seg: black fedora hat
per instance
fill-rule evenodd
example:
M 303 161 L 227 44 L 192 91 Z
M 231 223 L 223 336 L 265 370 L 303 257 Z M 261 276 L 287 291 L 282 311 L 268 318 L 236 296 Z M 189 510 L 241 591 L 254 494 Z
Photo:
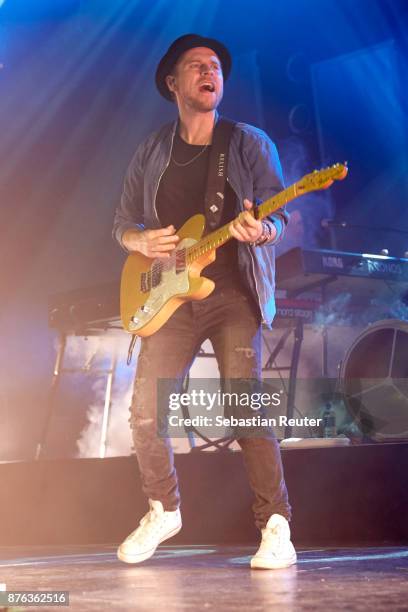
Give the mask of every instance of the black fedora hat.
M 199 47 L 204 47 L 212 49 L 219 58 L 221 63 L 224 81 L 226 81 L 230 73 L 232 62 L 230 54 L 227 48 L 221 43 L 214 39 L 205 37 L 195 34 L 187 34 L 180 37 L 174 41 L 160 61 L 157 68 L 155 77 L 156 85 L 161 95 L 169 101 L 173 101 L 172 95 L 168 88 L 165 80 L 167 75 L 171 74 L 173 68 L 182 54 L 192 48 Z

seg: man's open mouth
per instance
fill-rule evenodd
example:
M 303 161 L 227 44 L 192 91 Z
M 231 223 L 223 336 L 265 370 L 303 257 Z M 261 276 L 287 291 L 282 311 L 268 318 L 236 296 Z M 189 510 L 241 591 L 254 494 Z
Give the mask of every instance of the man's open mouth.
M 213 83 L 207 82 L 209 83 L 202 83 L 199 88 L 200 92 L 211 92 L 211 93 L 215 92 L 215 87 Z

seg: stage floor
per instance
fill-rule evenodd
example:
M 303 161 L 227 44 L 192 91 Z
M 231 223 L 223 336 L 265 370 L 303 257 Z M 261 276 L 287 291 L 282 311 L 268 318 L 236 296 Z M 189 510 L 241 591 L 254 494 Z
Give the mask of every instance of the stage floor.
M 247 564 L 254 549 L 244 546 L 161 546 L 152 559 L 140 565 L 128 565 L 117 560 L 115 546 L 0 547 L 0 582 L 6 583 L 7 590 L 68 590 L 70 594 L 70 608 L 39 606 L 19 609 L 92 611 L 113 610 L 232 610 L 313 610 L 407 610 L 408 592 L 408 547 L 322 548 L 298 548 L 298 565 L 282 570 L 251 570 Z

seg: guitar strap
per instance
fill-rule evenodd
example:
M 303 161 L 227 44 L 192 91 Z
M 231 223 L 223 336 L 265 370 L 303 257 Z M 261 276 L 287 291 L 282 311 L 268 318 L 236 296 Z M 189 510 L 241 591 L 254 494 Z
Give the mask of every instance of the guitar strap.
M 205 200 L 206 234 L 219 227 L 222 217 L 226 184 L 230 141 L 235 124 L 236 123 L 221 116 L 215 125 L 209 161 L 206 187 Z

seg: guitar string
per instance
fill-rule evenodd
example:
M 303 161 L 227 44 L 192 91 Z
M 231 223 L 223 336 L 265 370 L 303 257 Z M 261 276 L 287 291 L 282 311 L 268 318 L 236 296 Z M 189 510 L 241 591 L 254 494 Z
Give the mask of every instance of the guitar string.
M 162 271 L 163 267 L 167 266 L 166 260 L 167 260 L 169 264 L 177 263 L 176 258 L 177 260 L 177 254 L 181 253 L 185 254 L 187 250 L 191 250 L 192 254 L 193 252 L 198 250 L 203 249 L 203 253 L 198 253 L 198 256 L 204 255 L 208 248 L 212 251 L 216 245 L 212 245 L 205 241 L 201 246 L 198 247 L 199 241 L 193 245 L 189 247 L 185 247 L 177 251 L 175 255 L 171 255 L 171 259 L 172 261 L 168 261 L 167 258 L 163 261 L 158 260 L 157 262 L 153 263 L 147 274 L 151 274 L 153 266 L 155 271 Z M 228 238 L 232 238 L 231 234 Z
M 171 255 L 171 258 L 173 261 L 167 263 L 162 261 L 154 262 L 150 268 L 146 273 L 148 278 L 152 276 L 153 272 L 162 272 L 165 265 L 170 269 L 172 268 L 167 264 L 173 263 L 177 266 L 177 253 L 183 253 L 183 257 L 187 250 L 191 249 L 191 253 L 197 250 L 197 246 L 200 241 L 198 241 L 195 244 L 184 248 L 178 251 L 174 254 L 176 256 Z M 298 196 L 297 195 L 297 188 L 298 182 L 297 182 L 282 191 L 281 193 L 277 194 L 270 199 L 279 201 L 282 197 L 283 193 L 286 192 L 285 195 L 288 195 L 288 191 L 292 188 L 294 192 L 294 197 Z M 280 208 L 294 198 L 285 197 L 283 202 L 277 207 L 272 211 L 270 211 L 263 216 L 263 217 Z M 205 249 L 203 253 L 198 253 L 198 256 L 205 254 L 206 251 L 209 246 L 212 246 L 205 242 L 204 243 L 201 248 Z M 340 165 L 341 164 L 335 164 L 330 170 Z M 206 147 L 198 154 L 200 155 L 204 151 Z M 187 162 L 190 163 L 195 160 L 194 159 Z M 264 206 L 268 200 L 261 205 Z M 326 171 L 330 169 L 327 167 Z M 222 229 L 220 227 L 218 231 Z
M 197 246 L 199 243 L 199 241 L 193 245 L 184 248 L 176 252 L 179 253 L 185 253 L 189 248 L 193 252 L 196 250 L 200 250 L 200 248 L 204 249 L 204 253 L 198 253 L 198 256 L 204 255 L 209 246 L 211 251 L 212 249 L 210 244 L 204 242 L 201 247 Z M 164 267 L 166 266 L 166 261 L 160 261 L 154 262 L 147 273 L 150 277 L 153 272 L 153 266 L 154 268 L 154 272 L 162 272 Z M 176 257 L 171 256 L 172 261 L 167 262 L 170 264 L 177 264 Z M 171 269 L 170 265 L 167 269 Z M 222 229 L 220 227 L 218 231 Z M 227 237 L 230 238 L 231 236 Z
M 201 246 L 198 246 L 200 241 L 196 241 L 198 242 L 194 244 L 189 247 L 186 247 L 181 250 L 176 252 L 178 253 L 189 250 L 190 248 L 193 253 L 196 250 L 200 250 L 200 247 L 201 248 L 205 249 L 203 253 L 199 253 L 199 255 L 205 254 L 205 252 L 209 246 L 211 251 L 213 247 L 206 242 L 204 242 Z M 165 261 L 159 261 L 155 264 L 152 264 L 151 268 L 155 267 L 155 271 L 161 271 L 166 263 Z M 216 231 L 220 231 L 224 228 L 220 228 Z M 231 238 L 231 235 L 229 235 L 228 238 Z M 283 204 L 280 204 L 281 207 Z M 266 203 L 265 201 L 264 204 Z
M 160 261 L 153 263 L 147 274 L 151 275 L 153 271 L 153 266 L 155 272 L 161 272 L 166 264 L 166 262 Z M 281 199 L 284 192 L 288 195 L 287 192 L 292 188 L 294 192 L 295 198 L 297 194 L 296 191 L 297 186 L 297 182 L 270 199 L 278 200 Z M 199 251 L 200 247 L 197 247 L 199 241 L 190 247 L 186 247 L 175 253 L 185 253 L 189 248 L 193 252 L 198 249 Z M 198 253 L 199 256 L 205 253 L 208 247 L 212 247 L 207 243 L 205 241 L 201 248 L 205 249 L 203 253 Z M 285 196 L 283 203 L 280 203 L 278 207 L 273 210 L 277 210 L 290 200 Z M 177 264 L 176 257 L 170 256 L 174 261 L 167 263 L 176 263 Z M 263 207 L 267 202 L 267 201 L 262 204 Z M 265 214 L 270 214 L 271 210 L 270 212 Z M 218 231 L 222 229 L 220 227 Z
M 152 264 L 150 270 L 146 273 L 151 276 L 153 272 L 153 266 L 154 268 L 154 272 L 161 272 L 166 264 L 166 262 L 159 261 Z M 186 247 L 176 252 L 179 253 L 184 252 L 191 248 L 192 251 L 201 249 L 197 246 L 199 241 L 190 247 Z M 207 243 L 205 243 L 200 247 L 204 249 L 204 252 L 198 254 L 199 256 L 206 253 L 205 252 L 207 249 L 210 245 Z M 167 263 L 176 264 L 177 266 L 176 258 L 172 256 L 171 257 L 174 261 Z M 285 198 L 283 203 L 280 203 L 279 208 L 289 201 Z M 281 194 L 278 194 L 272 198 L 277 200 Z M 290 187 L 295 187 L 296 183 L 295 184 Z M 283 191 L 286 191 L 290 188 L 288 188 Z M 264 201 L 263 205 L 267 203 Z M 220 227 L 218 231 L 222 229 Z M 168 268 L 171 269 L 171 267 Z

